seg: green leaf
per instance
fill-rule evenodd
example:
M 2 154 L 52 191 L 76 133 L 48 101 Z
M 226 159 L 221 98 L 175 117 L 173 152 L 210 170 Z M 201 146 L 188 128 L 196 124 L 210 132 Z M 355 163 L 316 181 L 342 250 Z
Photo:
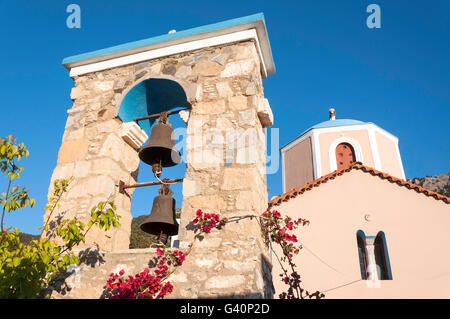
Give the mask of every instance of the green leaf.
M 20 264 L 21 258 L 15 257 L 14 257 L 12 261 L 12 263 L 14 267 L 18 267 Z

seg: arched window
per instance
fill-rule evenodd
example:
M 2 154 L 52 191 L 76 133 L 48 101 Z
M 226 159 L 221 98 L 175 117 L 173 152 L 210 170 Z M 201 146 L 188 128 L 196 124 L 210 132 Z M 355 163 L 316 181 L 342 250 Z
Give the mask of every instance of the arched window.
M 375 238 L 374 243 L 374 248 L 375 260 L 378 267 L 379 273 L 379 278 L 382 280 L 392 280 L 392 276 L 386 242 L 385 236 L 383 231 L 380 231 Z
M 348 143 L 341 143 L 337 145 L 335 153 L 336 154 L 336 158 L 337 168 L 338 170 L 346 167 L 355 162 L 356 158 L 355 156 L 355 152 L 352 146 Z
M 367 264 L 368 266 L 367 259 L 366 242 L 364 232 L 358 230 L 357 235 L 357 242 L 359 259 L 361 274 L 361 278 L 364 280 L 368 279 L 367 278 Z

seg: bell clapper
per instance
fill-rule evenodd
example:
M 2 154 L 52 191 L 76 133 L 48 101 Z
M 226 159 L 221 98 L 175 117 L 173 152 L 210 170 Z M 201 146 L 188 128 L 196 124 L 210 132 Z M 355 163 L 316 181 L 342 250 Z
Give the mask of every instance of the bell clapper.
M 161 231 L 158 237 L 158 242 L 164 245 L 166 245 L 168 238 L 167 234 L 165 234 L 161 229 Z

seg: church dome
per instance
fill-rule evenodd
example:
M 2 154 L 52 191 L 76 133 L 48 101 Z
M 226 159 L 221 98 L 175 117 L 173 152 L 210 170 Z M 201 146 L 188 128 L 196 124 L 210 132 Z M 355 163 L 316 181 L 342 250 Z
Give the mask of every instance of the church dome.
M 337 119 L 335 120 L 330 120 L 322 122 L 311 127 L 310 129 L 326 128 L 333 127 L 344 126 L 355 125 L 359 125 L 366 124 L 366 122 L 358 121 L 360 120 L 346 119 Z
M 343 169 L 356 162 L 360 162 L 367 166 L 405 180 L 405 176 L 398 146 L 398 138 L 373 123 L 350 119 L 336 119 L 336 112 L 332 107 L 329 111 L 329 120 L 313 125 L 305 131 L 297 138 L 281 148 L 281 152 L 283 172 L 283 191 L 288 190 L 310 182 L 334 171 Z

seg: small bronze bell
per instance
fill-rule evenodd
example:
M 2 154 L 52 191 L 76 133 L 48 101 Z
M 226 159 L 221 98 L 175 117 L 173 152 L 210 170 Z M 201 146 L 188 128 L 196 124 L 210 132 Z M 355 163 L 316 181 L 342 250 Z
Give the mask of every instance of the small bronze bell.
M 139 150 L 139 158 L 145 163 L 152 166 L 153 173 L 159 178 L 161 175 L 161 171 L 162 167 L 170 167 L 178 164 L 181 160 L 180 152 L 175 147 L 175 143 L 173 137 L 173 129 L 168 123 L 167 114 L 162 112 L 159 122 L 153 127 L 147 144 Z
M 176 220 L 175 209 L 175 199 L 171 197 L 173 193 L 168 184 L 162 184 L 159 190 L 159 196 L 155 197 L 150 215 L 140 226 L 143 231 L 150 234 L 159 235 L 159 241 L 165 244 L 167 241 L 167 237 L 177 235 L 179 226 Z

